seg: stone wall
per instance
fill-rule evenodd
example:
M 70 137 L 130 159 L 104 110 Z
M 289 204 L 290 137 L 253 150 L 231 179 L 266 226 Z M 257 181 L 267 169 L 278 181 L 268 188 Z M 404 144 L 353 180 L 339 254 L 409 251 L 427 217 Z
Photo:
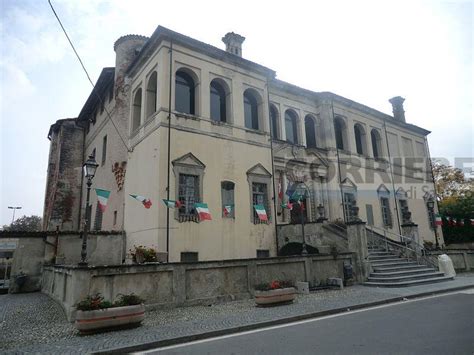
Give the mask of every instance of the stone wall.
M 432 259 L 437 265 L 437 256 L 442 254 L 446 254 L 451 258 L 454 267 L 457 272 L 470 271 L 474 269 L 474 249 L 468 250 L 454 250 L 432 251 L 431 254 Z
M 13 255 L 11 259 L 10 280 L 9 293 L 37 291 L 41 289 L 41 278 L 44 265 L 48 265 L 57 262 L 64 264 L 76 264 L 80 261 L 81 245 L 81 235 L 77 232 L 2 232 L 0 235 L 0 241 L 16 244 L 16 248 L 13 249 Z M 87 260 L 90 265 L 96 265 L 119 264 L 125 259 L 125 254 L 124 243 L 125 235 L 120 232 L 109 233 L 103 232 L 96 232 L 88 236 L 88 243 L 87 247 L 88 255 Z M 27 275 L 26 283 L 20 288 L 15 282 L 15 277 L 21 273 Z M 61 256 L 57 259 L 55 256 Z
M 343 278 L 343 263 L 353 263 L 353 253 L 341 253 L 335 257 L 331 255 L 315 255 L 258 259 L 215 261 L 192 263 L 182 263 L 104 266 L 92 267 L 66 266 L 48 266 L 44 268 L 42 291 L 63 305 L 70 322 L 75 318 L 75 304 L 90 294 L 101 293 L 106 299 L 113 300 L 119 294 L 134 293 L 144 298 L 149 306 L 160 307 L 206 304 L 227 300 L 244 299 L 253 295 L 255 285 L 274 280 L 308 281 L 311 285 L 318 284 L 330 277 Z
M 346 232 L 341 230 L 340 232 L 333 231 L 327 223 L 321 223 L 311 222 L 304 225 L 305 233 L 305 243 L 318 249 L 320 253 L 330 253 L 331 247 L 335 246 L 339 252 L 345 252 L 349 250 Z M 278 232 L 278 242 L 279 250 L 288 243 L 302 243 L 302 231 L 301 224 L 281 224 L 277 226 Z

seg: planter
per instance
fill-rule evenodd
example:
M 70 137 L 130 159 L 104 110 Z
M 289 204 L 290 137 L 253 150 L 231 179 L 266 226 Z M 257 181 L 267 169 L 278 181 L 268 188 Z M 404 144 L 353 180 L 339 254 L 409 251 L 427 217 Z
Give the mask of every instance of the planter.
M 258 306 L 267 306 L 281 304 L 292 303 L 296 296 L 296 290 L 292 286 L 288 288 L 277 289 L 265 291 L 255 291 L 255 301 Z
M 136 305 L 120 307 L 116 307 L 104 309 L 87 311 L 77 311 L 76 316 L 75 325 L 81 334 L 87 334 L 118 328 L 123 328 L 137 326 L 144 320 L 145 314 L 145 308 L 143 304 Z

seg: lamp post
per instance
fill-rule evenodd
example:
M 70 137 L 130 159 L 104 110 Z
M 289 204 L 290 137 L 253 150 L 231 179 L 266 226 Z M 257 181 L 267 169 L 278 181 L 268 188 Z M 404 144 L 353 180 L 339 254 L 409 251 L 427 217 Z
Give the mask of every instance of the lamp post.
M 299 197 L 300 205 L 299 203 L 300 213 L 301 225 L 303 242 L 302 243 L 302 255 L 307 255 L 308 253 L 306 248 L 305 237 L 305 233 L 304 226 L 305 222 L 304 213 L 304 202 L 302 201 L 305 201 L 307 197 L 307 193 L 308 189 L 304 182 L 300 182 L 302 183 L 299 183 L 296 189 L 295 194 Z
M 91 208 L 89 204 L 90 196 L 90 191 L 92 183 L 92 179 L 94 178 L 98 165 L 95 160 L 95 156 L 91 154 L 88 159 L 83 165 L 84 175 L 87 180 L 86 185 L 87 185 L 86 206 L 84 226 L 84 230 L 82 236 L 81 258 L 81 262 L 78 264 L 83 266 L 87 265 L 86 259 L 87 255 L 87 234 L 90 228 Z
M 434 207 L 434 201 L 431 199 L 430 198 L 427 202 L 427 206 L 430 214 L 430 222 L 434 231 L 435 235 L 435 243 L 436 249 L 439 249 L 439 245 L 437 227 L 435 222 Z
M 21 209 L 23 207 L 19 206 L 8 206 L 8 209 L 12 209 L 13 211 L 12 221 L 11 223 L 13 224 L 15 216 L 15 212 L 17 209 Z

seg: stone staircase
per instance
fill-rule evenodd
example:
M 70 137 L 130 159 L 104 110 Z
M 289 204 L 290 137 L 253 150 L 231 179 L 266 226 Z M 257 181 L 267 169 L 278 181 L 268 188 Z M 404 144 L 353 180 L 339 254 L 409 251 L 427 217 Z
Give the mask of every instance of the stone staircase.
M 370 261 L 373 271 L 364 285 L 368 286 L 383 287 L 404 287 L 446 281 L 454 278 L 445 275 L 434 268 L 419 264 L 415 261 L 410 261 L 405 258 L 401 258 L 397 255 L 382 248 L 369 248 L 368 260 Z

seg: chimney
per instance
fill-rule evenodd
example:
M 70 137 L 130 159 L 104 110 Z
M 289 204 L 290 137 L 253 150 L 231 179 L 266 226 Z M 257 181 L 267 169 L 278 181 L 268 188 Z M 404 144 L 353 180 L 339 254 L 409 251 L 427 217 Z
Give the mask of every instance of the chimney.
M 226 51 L 235 55 L 242 57 L 242 43 L 244 42 L 245 38 L 246 37 L 240 36 L 240 35 L 233 32 L 228 32 L 222 39 L 222 40 L 226 45 Z
M 405 123 L 406 122 L 405 117 L 405 112 L 403 106 L 405 99 L 399 96 L 397 96 L 390 99 L 389 100 L 389 101 L 392 105 L 392 107 L 394 119 Z

